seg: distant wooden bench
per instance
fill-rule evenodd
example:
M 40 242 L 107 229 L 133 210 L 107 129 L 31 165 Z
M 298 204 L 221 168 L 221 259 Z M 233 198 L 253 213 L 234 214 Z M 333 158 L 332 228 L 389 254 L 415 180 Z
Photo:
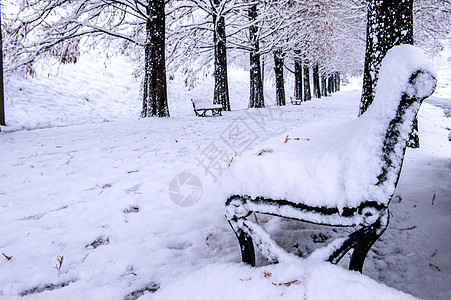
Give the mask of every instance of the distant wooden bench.
M 296 98 L 290 97 L 291 103 L 291 104 L 296 105 L 300 105 L 302 103 L 302 99 L 298 98 Z
M 222 116 L 222 105 L 218 104 L 219 105 L 214 104 L 206 106 L 204 106 L 196 107 L 196 104 L 192 98 L 191 101 L 193 105 L 194 111 L 196 116 L 201 117 L 206 117 L 208 111 L 211 111 L 211 115 L 213 116 L 217 115 Z
M 369 250 L 387 228 L 389 219 L 389 204 L 397 186 L 406 148 L 414 120 L 424 99 L 431 95 L 435 89 L 436 81 L 433 68 L 422 51 L 412 45 L 396 46 L 388 52 L 382 63 L 376 96 L 370 109 L 363 116 L 344 124 L 336 124 L 329 129 L 313 127 L 310 132 L 300 127 L 290 138 L 284 135 L 270 140 L 260 146 L 265 150 L 244 153 L 232 163 L 229 170 L 224 176 L 223 198 L 226 217 L 238 239 L 243 261 L 255 266 L 254 243 L 270 262 L 289 262 L 298 258 L 275 243 L 268 232 L 254 218 L 253 213 L 260 213 L 327 226 L 359 228 L 346 237 L 337 239 L 312 253 L 313 259 L 320 259 L 336 264 L 353 248 L 348 269 L 362 272 L 364 261 Z

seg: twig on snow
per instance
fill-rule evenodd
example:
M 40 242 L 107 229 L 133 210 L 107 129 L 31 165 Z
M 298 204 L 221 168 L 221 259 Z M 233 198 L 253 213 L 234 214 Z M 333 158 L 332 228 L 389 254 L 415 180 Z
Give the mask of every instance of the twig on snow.
M 5 257 L 5 259 L 9 261 L 10 260 L 12 259 L 12 256 L 8 256 L 4 253 L 1 254 Z

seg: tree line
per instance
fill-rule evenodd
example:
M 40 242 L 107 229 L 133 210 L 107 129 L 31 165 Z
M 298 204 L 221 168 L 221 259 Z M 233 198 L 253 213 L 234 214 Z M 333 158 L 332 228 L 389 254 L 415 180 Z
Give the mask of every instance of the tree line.
M 33 63 L 40 57 L 55 57 L 62 63 L 76 63 L 82 49 L 102 47 L 111 53 L 118 52 L 134 59 L 142 79 L 142 102 L 141 117 L 168 117 L 167 80 L 180 73 L 184 74 L 186 85 L 193 86 L 198 75 L 213 66 L 214 84 L 213 103 L 222 105 L 224 110 L 230 110 L 227 67 L 231 64 L 243 64 L 243 53 L 247 53 L 250 82 L 249 108 L 260 108 L 265 106 L 263 88 L 264 74 L 273 74 L 276 84 L 276 105 L 286 105 L 284 73 L 288 70 L 294 77 L 294 95 L 298 100 L 307 101 L 313 96 L 318 97 L 325 96 L 339 89 L 340 75 L 365 74 L 360 114 L 364 112 L 372 100 L 380 61 L 390 47 L 400 43 L 417 43 L 433 52 L 441 49 L 440 40 L 449 35 L 451 7 L 448 0 L 346 0 L 342 1 L 320 0 L 91 0 L 18 0 L 8 2 L 9 12 L 2 14 L 2 27 L 6 74 L 17 72 L 34 75 Z M 310 84 L 310 71 L 312 75 L 312 90 Z

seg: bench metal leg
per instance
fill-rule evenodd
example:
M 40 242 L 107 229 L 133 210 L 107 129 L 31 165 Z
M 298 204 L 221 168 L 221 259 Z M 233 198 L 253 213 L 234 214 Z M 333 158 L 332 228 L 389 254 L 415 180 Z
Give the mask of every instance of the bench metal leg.
M 385 231 L 388 226 L 388 218 L 389 220 L 388 213 L 380 217 L 375 223 L 370 226 L 366 228 L 365 233 L 354 247 L 354 250 L 350 260 L 349 269 L 354 271 L 358 271 L 362 274 L 363 265 L 369 251 L 374 244 L 381 236 Z
M 362 272 L 364 262 L 369 251 L 373 245 L 380 237 L 384 232 L 388 226 L 388 208 L 387 211 L 374 223 L 369 226 L 364 227 L 350 234 L 340 247 L 337 248 L 329 257 L 328 261 L 334 264 L 337 264 L 349 250 L 354 249 L 351 258 L 349 266 L 350 270 Z
M 213 116 L 217 115 L 222 116 L 222 109 L 213 109 L 211 110 L 212 112 L 212 116 Z
M 241 217 L 239 220 L 229 220 L 229 223 L 234 231 L 239 242 L 242 256 L 242 261 L 251 265 L 251 266 L 255 266 L 255 255 L 254 244 L 261 252 L 263 256 L 267 258 L 270 263 L 289 262 L 293 260 L 294 256 L 283 249 L 272 240 L 268 232 L 260 225 Z
M 242 262 L 246 263 L 252 266 L 255 266 L 255 252 L 252 237 L 245 231 L 240 227 L 244 224 L 239 225 L 237 219 L 233 218 L 234 219 L 227 219 L 228 222 L 235 234 L 238 240 L 240 248 L 242 258 Z
M 239 230 L 239 232 L 237 232 L 237 236 L 240 246 L 241 253 L 242 257 L 242 261 L 252 266 L 255 266 L 255 252 L 253 242 L 251 237 L 242 230 Z

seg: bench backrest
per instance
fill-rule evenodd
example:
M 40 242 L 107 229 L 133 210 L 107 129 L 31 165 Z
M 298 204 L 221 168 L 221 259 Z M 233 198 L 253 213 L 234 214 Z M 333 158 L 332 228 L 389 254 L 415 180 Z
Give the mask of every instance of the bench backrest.
M 435 72 L 431 63 L 420 49 L 410 45 L 403 45 L 392 48 L 384 59 L 380 74 L 373 110 L 369 110 L 361 117 L 368 118 L 374 117 L 383 124 L 379 124 L 383 130 L 384 135 L 380 151 L 382 170 L 378 177 L 377 187 L 386 192 L 393 194 L 398 182 L 407 143 L 413 129 L 413 123 L 418 113 L 421 103 L 434 92 L 437 82 Z

